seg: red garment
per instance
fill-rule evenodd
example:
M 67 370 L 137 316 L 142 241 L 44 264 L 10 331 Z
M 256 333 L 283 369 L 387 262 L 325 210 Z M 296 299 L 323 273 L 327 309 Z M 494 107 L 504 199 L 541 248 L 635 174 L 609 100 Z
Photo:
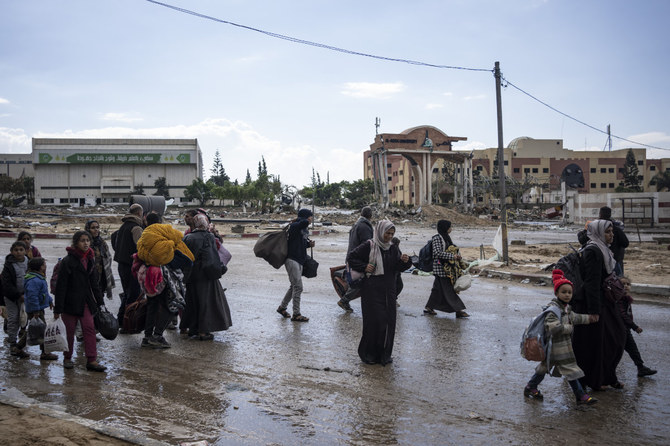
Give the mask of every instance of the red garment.
M 560 286 L 564 284 L 569 284 L 574 290 L 574 286 L 572 282 L 566 278 L 565 277 L 563 271 L 562 271 L 558 269 L 554 269 L 552 272 L 552 278 L 554 286 L 554 292 L 556 293 Z
M 145 280 L 145 287 L 147 292 L 151 295 L 155 295 L 159 293 L 158 286 L 163 280 L 162 272 L 160 267 L 154 266 L 147 266 Z
M 85 270 L 88 268 L 88 262 L 94 260 L 94 251 L 90 248 L 85 252 L 73 247 L 66 247 L 67 252 L 79 258 Z

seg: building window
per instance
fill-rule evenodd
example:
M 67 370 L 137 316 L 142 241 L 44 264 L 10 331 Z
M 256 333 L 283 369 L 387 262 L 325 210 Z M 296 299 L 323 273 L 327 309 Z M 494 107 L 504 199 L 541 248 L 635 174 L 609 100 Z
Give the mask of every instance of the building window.
M 609 183 L 608 187 L 611 189 L 615 188 L 615 187 L 614 183 Z
M 543 173 L 549 173 L 549 169 L 547 168 L 543 168 Z
M 476 169 L 477 171 L 481 171 L 483 170 L 483 166 L 479 165 L 477 167 L 476 165 Z
M 79 201 L 79 199 L 75 198 L 71 198 L 70 201 L 70 203 L 78 203 Z
M 650 167 L 650 171 L 654 171 L 656 170 L 656 166 L 655 165 L 651 165 Z
M 610 173 L 614 173 L 614 168 L 609 168 L 608 171 Z
M 642 175 L 638 175 L 638 180 L 643 181 L 644 179 L 644 178 Z
M 439 169 L 437 168 L 435 168 L 431 171 L 434 173 L 439 173 Z
M 524 168 L 524 173 L 530 173 L 530 168 Z
M 392 190 L 388 190 L 388 194 L 391 195 L 393 194 L 393 191 Z
M 518 168 L 514 168 L 513 171 L 513 173 L 520 173 L 520 169 Z
M 404 175 L 404 171 L 403 170 L 399 170 L 398 174 L 401 176 Z
M 42 204 L 52 204 L 54 203 L 54 199 L 52 198 L 42 198 L 41 201 Z
M 392 181 L 392 177 L 387 177 L 388 181 Z
M 641 166 L 643 165 L 643 160 L 638 160 L 637 163 L 640 167 Z
M 607 184 L 605 183 L 600 183 L 600 187 L 601 189 L 605 189 L 607 186 Z
M 590 171 L 592 173 L 596 173 L 596 168 L 591 168 Z
M 533 168 L 532 171 L 534 173 L 538 173 L 538 168 Z
M 606 173 L 607 171 L 607 169 L 605 168 L 601 168 L 600 171 L 600 173 Z
M 477 197 L 477 201 L 479 202 L 483 202 L 483 197 L 479 196 L 481 197 Z
M 505 160 L 504 162 L 504 166 L 508 166 L 508 160 Z
M 590 183 L 590 188 L 595 189 L 597 187 L 596 184 L 597 183 Z

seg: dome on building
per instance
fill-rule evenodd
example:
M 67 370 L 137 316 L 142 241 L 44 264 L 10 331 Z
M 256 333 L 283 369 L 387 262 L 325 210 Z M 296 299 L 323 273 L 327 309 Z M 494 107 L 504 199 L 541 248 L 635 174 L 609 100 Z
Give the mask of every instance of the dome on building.
M 525 136 L 521 137 L 518 137 L 514 139 L 509 143 L 508 148 L 514 150 L 515 152 L 518 148 L 519 142 L 527 140 L 533 140 L 533 138 Z

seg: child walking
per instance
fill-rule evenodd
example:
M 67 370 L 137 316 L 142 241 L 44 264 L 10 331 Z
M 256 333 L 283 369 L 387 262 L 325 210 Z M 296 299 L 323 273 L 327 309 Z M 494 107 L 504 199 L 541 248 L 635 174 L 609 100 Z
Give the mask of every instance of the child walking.
M 48 287 L 45 276 L 47 267 L 45 259 L 41 257 L 34 257 L 28 263 L 28 271 L 25 276 L 24 286 L 25 290 L 25 310 L 29 319 L 38 318 L 45 322 L 45 316 L 44 309 L 47 308 L 53 309 L 53 302 L 51 297 L 48 292 Z M 41 353 L 40 360 L 54 360 L 58 359 L 57 355 L 45 352 L 43 342 L 40 345 Z
M 573 294 L 573 284 L 566 278 L 561 270 L 555 269 L 552 274 L 555 298 L 551 300 L 547 307 L 554 306 L 560 310 L 560 320 L 552 311 L 545 316 L 545 330 L 547 337 L 551 337 L 553 345 L 551 350 L 547 352 L 548 360 L 540 363 L 535 369 L 535 373 L 527 384 L 524 390 L 524 395 L 532 399 L 542 400 L 543 396 L 538 387 L 548 372 L 557 377 L 565 376 L 575 395 L 577 404 L 595 404 L 598 400 L 590 396 L 583 389 L 579 381 L 585 375 L 576 362 L 571 339 L 574 325 L 598 322 L 599 315 L 587 315 L 574 313 L 569 305 Z
M 98 306 L 104 306 L 103 296 L 99 286 L 93 251 L 90 247 L 91 243 L 91 235 L 86 231 L 78 231 L 73 235 L 72 246 L 67 247 L 67 256 L 62 259 L 57 280 L 55 296 L 54 319 L 61 317 L 66 327 L 66 334 L 69 351 L 64 353 L 63 367 L 71 370 L 74 366 L 72 356 L 76 322 L 81 322 L 84 338 L 84 347 L 87 360 L 86 369 L 91 371 L 104 372 L 107 368 L 97 362 L 97 353 L 95 327 L 92 314 L 97 311 Z
M 30 355 L 22 349 L 26 346 L 26 339 L 25 334 L 17 341 L 17 337 L 21 325 L 20 318 L 21 310 L 24 303 L 24 280 L 28 265 L 28 259 L 26 255 L 26 244 L 22 241 L 16 241 L 11 246 L 10 253 L 6 257 L 4 266 L 1 275 L 3 292 L 0 298 L 3 302 L 0 302 L 5 309 L 5 316 L 7 319 L 7 332 L 11 355 L 21 358 L 26 358 Z
M 633 297 L 630 295 L 631 283 L 629 277 L 623 276 L 620 279 L 626 293 L 623 299 L 616 302 L 627 330 L 627 334 L 625 350 L 629 355 L 638 369 L 638 377 L 642 377 L 656 374 L 658 371 L 645 366 L 631 331 L 632 330 L 639 334 L 644 330 L 634 322 L 632 310 Z

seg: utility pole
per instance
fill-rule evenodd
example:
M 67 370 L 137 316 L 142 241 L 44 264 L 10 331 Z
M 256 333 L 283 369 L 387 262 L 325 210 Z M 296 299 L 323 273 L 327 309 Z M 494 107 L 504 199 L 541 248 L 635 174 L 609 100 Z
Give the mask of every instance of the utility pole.
M 502 229 L 503 247 L 503 262 L 509 265 L 507 227 L 506 196 L 505 183 L 504 158 L 503 138 L 502 115 L 501 86 L 501 75 L 499 63 L 497 60 L 495 63 L 494 74 L 496 82 L 497 121 L 498 141 L 498 170 L 500 186 L 500 213 L 502 220 L 501 225 Z

